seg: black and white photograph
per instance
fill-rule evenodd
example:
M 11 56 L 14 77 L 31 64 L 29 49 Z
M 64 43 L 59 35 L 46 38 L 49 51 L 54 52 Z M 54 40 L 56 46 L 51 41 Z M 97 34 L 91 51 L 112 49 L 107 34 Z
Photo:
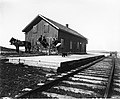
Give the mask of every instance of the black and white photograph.
M 26 98 L 29 99 L 47 99 L 51 98 L 64 99 L 82 99 L 93 98 L 97 99 L 100 98 L 104 98 L 119 99 L 120 97 L 120 36 L 120 0 L 0 0 L 0 98 L 3 99 Z

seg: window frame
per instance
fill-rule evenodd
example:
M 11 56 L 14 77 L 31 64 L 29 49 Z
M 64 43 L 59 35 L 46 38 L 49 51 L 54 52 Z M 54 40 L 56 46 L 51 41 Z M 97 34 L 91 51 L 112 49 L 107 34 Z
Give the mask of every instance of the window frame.
M 49 33 L 50 28 L 49 24 L 44 24 L 43 28 L 44 26 L 44 33 Z
M 33 33 L 37 33 L 38 31 L 38 24 L 37 24 L 33 26 Z
M 77 42 L 77 49 L 81 48 L 80 47 L 79 42 Z
M 61 38 L 61 48 L 64 48 L 64 40 L 65 39 Z
M 71 40 L 70 43 L 70 49 L 72 49 L 73 45 L 72 46 L 73 42 Z

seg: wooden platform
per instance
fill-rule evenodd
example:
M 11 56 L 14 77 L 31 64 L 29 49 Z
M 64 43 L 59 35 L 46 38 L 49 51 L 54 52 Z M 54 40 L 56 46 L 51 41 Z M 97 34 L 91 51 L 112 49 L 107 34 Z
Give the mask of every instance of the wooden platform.
M 85 54 L 87 55 L 69 55 L 65 57 L 63 57 L 59 55 L 54 55 L 46 56 L 48 55 L 44 56 L 40 56 L 28 57 L 11 57 L 7 58 L 9 59 L 9 62 L 14 63 L 16 64 L 21 63 L 31 66 L 43 67 L 51 69 L 54 69 L 55 71 L 59 68 L 57 67 L 61 67 L 61 64 L 72 62 L 74 62 L 74 61 L 90 57 L 100 56 L 98 55 L 89 55 Z

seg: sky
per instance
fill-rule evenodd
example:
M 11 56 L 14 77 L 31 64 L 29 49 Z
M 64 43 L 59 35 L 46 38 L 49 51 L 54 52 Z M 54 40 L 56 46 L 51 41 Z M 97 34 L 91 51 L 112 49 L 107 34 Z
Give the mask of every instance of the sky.
M 120 0 L 0 0 L 0 46 L 3 46 L 11 48 L 16 48 L 12 45 L 10 45 L 9 41 L 11 37 L 14 37 L 20 40 L 25 40 L 25 34 L 21 31 L 39 14 L 40 14 L 53 20 L 63 25 L 68 24 L 70 28 L 78 32 L 87 38 L 88 38 L 87 50 L 95 50 L 116 51 L 120 51 L 120 4 Z

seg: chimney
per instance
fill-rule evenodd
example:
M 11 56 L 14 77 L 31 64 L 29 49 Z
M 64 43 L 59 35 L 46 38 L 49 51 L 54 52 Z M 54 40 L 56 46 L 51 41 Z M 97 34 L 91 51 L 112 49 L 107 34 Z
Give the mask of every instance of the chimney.
M 66 24 L 67 29 L 69 25 L 70 24 Z

